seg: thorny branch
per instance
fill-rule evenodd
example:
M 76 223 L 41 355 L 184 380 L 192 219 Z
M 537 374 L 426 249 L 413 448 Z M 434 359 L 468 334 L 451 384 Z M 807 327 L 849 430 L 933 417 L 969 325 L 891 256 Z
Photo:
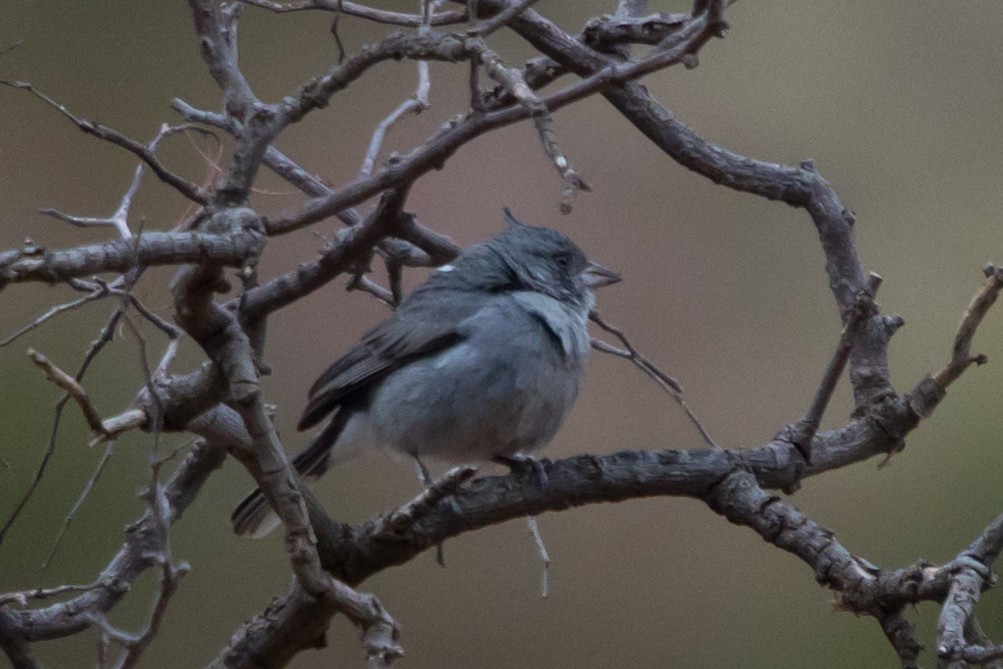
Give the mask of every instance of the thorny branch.
M 450 537 L 512 518 L 584 504 L 658 495 L 690 496 L 805 562 L 845 609 L 876 618 L 904 667 L 915 667 L 920 645 L 903 611 L 917 601 L 942 602 L 936 652 L 944 667 L 988 662 L 1003 656 L 977 629 L 974 615 L 980 592 L 996 583 L 991 569 L 1003 546 L 1003 515 L 989 524 L 981 536 L 944 566 L 921 564 L 885 571 L 853 555 L 834 535 L 768 489 L 794 490 L 803 478 L 903 448 L 905 436 L 935 409 L 954 380 L 985 357 L 970 354 L 974 334 L 1003 287 L 1003 274 L 994 265 L 961 322 L 950 361 L 941 372 L 902 395 L 890 383 L 886 344 L 901 321 L 881 315 L 872 299 L 876 285 L 862 269 L 852 232 L 853 217 L 810 161 L 796 167 L 758 161 L 711 144 L 687 128 L 635 81 L 644 75 L 677 64 L 695 67 L 697 52 L 711 39 L 725 34 L 725 0 L 697 0 L 686 14 L 650 14 L 643 0 L 623 0 L 614 15 L 592 18 L 579 36 L 567 34 L 532 8 L 533 0 L 479 0 L 449 12 L 425 1 L 419 15 L 388 11 L 342 0 L 189 0 L 204 59 L 223 96 L 222 112 L 201 111 L 177 99 L 173 105 L 187 120 L 231 133 L 236 145 L 221 181 L 212 192 L 167 169 L 156 156 L 158 140 L 184 127 L 164 126 L 147 146 L 74 114 L 26 82 L 0 82 L 27 91 L 56 109 L 86 133 L 120 146 L 200 209 L 188 231 L 131 233 L 127 212 L 140 184 L 141 165 L 116 212 L 107 219 L 44 212 L 74 226 L 112 225 L 122 239 L 53 252 L 33 243 L 0 253 L 0 289 L 22 282 L 64 283 L 87 294 L 50 310 L 3 341 L 4 345 L 61 313 L 112 295 L 123 299 L 73 378 L 36 353 L 34 360 L 81 407 L 93 431 L 108 439 L 128 428 L 196 433 L 202 437 L 164 485 L 154 462 L 146 509 L 101 577 L 90 585 L 30 589 L 0 596 L 0 646 L 17 668 L 34 666 L 30 644 L 91 629 L 126 648 L 119 666 L 132 666 L 154 636 L 185 567 L 172 566 L 168 530 L 229 452 L 250 471 L 284 522 L 294 586 L 261 617 L 240 628 L 212 666 L 280 666 L 321 638 L 332 616 L 342 612 L 361 628 L 369 666 L 387 666 L 400 655 L 397 624 L 375 598 L 352 589 L 370 575 L 403 562 Z M 455 243 L 404 212 L 410 186 L 476 137 L 521 120 L 532 118 L 546 153 L 564 181 L 563 209 L 575 190 L 588 190 L 558 145 L 551 112 L 599 93 L 669 157 L 718 184 L 806 209 L 819 232 L 833 295 L 843 320 L 843 335 L 802 422 L 755 449 L 728 450 L 717 447 L 684 403 L 680 385 L 637 351 L 621 331 L 594 317 L 625 349 L 595 340 L 595 348 L 632 360 L 682 405 L 711 448 L 653 453 L 634 451 L 540 463 L 550 484 L 527 487 L 521 473 L 471 480 L 474 468 L 457 468 L 398 510 L 357 527 L 332 520 L 292 474 L 260 389 L 267 316 L 350 271 L 353 286 L 396 305 L 401 267 L 440 265 L 458 254 Z M 242 4 L 281 12 L 321 10 L 418 31 L 395 33 L 343 59 L 273 104 L 260 101 L 238 64 L 237 31 Z M 376 125 L 356 180 L 335 188 L 323 183 L 272 144 L 288 126 L 325 107 L 344 87 L 365 77 L 379 63 L 404 59 L 418 61 L 416 93 Z M 134 309 L 170 339 L 163 356 L 128 410 L 102 422 L 79 380 L 129 308 Z M 408 114 L 429 108 L 429 61 L 470 64 L 472 106 L 423 143 L 377 167 L 386 132 Z M 268 236 L 290 233 L 334 215 L 349 226 L 312 261 L 258 284 L 256 264 Z M 175 319 L 212 361 L 188 374 L 168 373 L 182 332 L 138 301 L 131 291 L 146 267 L 182 264 L 173 282 Z M 105 615 L 121 600 L 131 583 L 146 569 L 160 569 L 160 587 L 148 625 L 136 636 L 113 627 Z M 264 220 L 246 204 L 262 164 L 306 194 L 309 202 L 298 211 Z M 835 431 L 817 431 L 837 380 L 848 365 L 857 407 L 855 420 Z M 540 53 L 520 67 L 509 66 L 485 40 L 503 27 L 513 30 Z M 375 252 L 387 263 L 392 290 L 384 289 L 362 273 Z M 48 452 L 29 492 L 0 532 L 1 541 L 40 479 L 54 447 L 60 403 Z M 218 297 L 230 288 L 223 268 L 235 268 L 243 290 L 227 302 Z M 543 95 L 537 91 L 570 72 L 580 79 Z M 481 67 L 499 87 L 486 94 L 476 84 Z M 73 596 L 50 607 L 30 608 L 30 599 Z M 378 194 L 382 199 L 368 216 L 354 209 Z M 653 47 L 638 57 L 630 56 L 634 43 Z M 466 33 L 433 30 L 468 23 Z M 82 278 L 107 272 L 120 275 L 112 280 Z

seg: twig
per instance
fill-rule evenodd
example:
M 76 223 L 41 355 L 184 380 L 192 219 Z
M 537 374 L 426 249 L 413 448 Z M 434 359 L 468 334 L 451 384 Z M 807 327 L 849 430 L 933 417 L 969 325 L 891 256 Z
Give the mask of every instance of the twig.
M 145 409 L 130 409 L 120 414 L 104 420 L 102 424 L 106 433 L 92 439 L 87 445 L 93 447 L 101 443 L 106 440 L 115 439 L 121 434 L 132 429 L 146 427 L 150 421 L 150 416 Z
M 47 570 L 55 556 L 65 533 L 68 529 L 77 512 L 93 489 L 114 451 L 114 441 L 109 441 L 91 476 L 89 477 L 76 501 L 64 518 L 63 523 L 54 540 L 49 552 L 42 565 L 42 570 Z
M 6 346 L 26 334 L 39 327 L 50 319 L 64 312 L 76 309 L 85 304 L 108 297 L 110 293 L 106 284 L 98 287 L 90 294 L 69 302 L 54 306 L 31 322 L 9 335 L 0 342 L 0 348 Z
M 544 541 L 540 532 L 538 521 L 536 516 L 531 515 L 526 518 L 528 528 L 533 538 L 538 554 L 543 566 L 542 572 L 541 591 L 541 598 L 545 599 L 549 597 L 549 579 L 551 560 Z
M 564 184 L 561 201 L 561 213 L 570 214 L 574 194 L 579 191 L 590 191 L 590 188 L 571 166 L 566 156 L 557 143 L 551 114 L 545 103 L 537 96 L 526 82 L 520 70 L 506 67 L 498 54 L 486 47 L 482 42 L 478 42 L 476 50 L 477 60 L 484 64 L 487 73 L 507 91 L 520 104 L 528 110 L 535 125 L 545 152 L 561 176 Z
M 389 290 L 373 281 L 360 272 L 355 272 L 346 287 L 347 290 L 352 291 L 356 290 L 367 293 L 371 295 L 386 306 L 392 309 L 396 307 L 396 303 L 395 295 Z
M 334 17 L 331 23 L 330 31 L 335 41 L 338 51 L 338 65 L 343 64 L 346 54 L 346 50 L 342 41 L 339 29 L 340 20 L 344 12 L 344 4 L 343 0 L 337 0 L 337 6 Z
M 859 295 L 855 305 L 848 315 L 837 346 L 824 372 L 818 388 L 803 418 L 794 427 L 790 439 L 809 463 L 811 459 L 811 443 L 820 425 L 821 420 L 848 361 L 853 345 L 865 323 L 874 315 L 876 308 L 873 300 L 882 281 L 881 276 L 871 273 L 866 289 Z
M 286 2 L 280 2 L 273 0 L 240 0 L 245 4 L 256 6 L 278 13 L 312 10 L 323 10 L 337 12 L 383 24 L 412 27 L 416 27 L 426 21 L 425 16 L 378 9 L 357 3 L 337 0 L 290 0 Z M 431 14 L 427 20 L 430 25 L 437 26 L 464 23 L 467 15 L 465 10 L 439 12 Z
M 101 586 L 98 582 L 85 585 L 63 585 L 50 588 L 39 588 L 28 590 L 12 592 L 0 594 L 0 606 L 12 603 L 16 603 L 22 606 L 26 606 L 29 600 L 34 599 L 44 600 L 70 592 L 87 592 L 95 589 Z
M 318 221 L 365 200 L 390 187 L 411 183 L 424 173 L 437 167 L 463 144 L 486 132 L 527 118 L 532 113 L 520 103 L 494 111 L 466 116 L 461 121 L 449 124 L 437 135 L 423 145 L 404 155 L 389 169 L 362 180 L 356 180 L 325 196 L 316 198 L 301 211 L 266 220 L 266 229 L 269 235 L 287 234 Z M 704 37 L 707 26 L 705 18 L 701 17 L 693 20 L 677 33 L 678 45 L 667 49 L 657 49 L 638 61 L 627 63 L 611 63 L 574 84 L 541 98 L 541 103 L 551 112 L 601 91 L 679 62 Z M 341 72 L 324 77 L 311 91 L 321 90 L 320 96 L 313 104 L 327 99 L 327 92 L 349 75 L 358 76 L 355 69 L 350 73 Z M 447 43 L 440 43 L 441 50 L 434 52 L 445 59 L 456 58 Z M 365 65 L 376 61 L 383 52 L 370 52 Z M 469 48 L 457 44 L 456 52 L 470 54 Z M 432 55 L 427 50 L 422 52 L 422 57 L 431 59 Z M 393 52 L 401 57 L 401 49 L 396 45 Z M 411 43 L 416 57 L 418 44 Z M 345 68 L 352 62 L 351 58 L 345 62 Z M 304 113 L 309 110 L 304 106 L 300 111 Z M 411 57 L 406 51 L 402 56 Z M 423 48 L 432 48 L 428 43 Z
M 390 128 L 408 113 L 419 114 L 430 106 L 428 98 L 430 87 L 429 65 L 425 60 L 417 63 L 419 81 L 414 95 L 399 105 L 394 111 L 381 121 L 371 136 L 370 143 L 359 172 L 359 178 L 368 177 L 372 173 L 378 155 L 385 137 Z
M 5 85 L 12 88 L 24 90 L 51 106 L 71 121 L 85 133 L 124 148 L 138 157 L 151 168 L 160 179 L 175 189 L 188 199 L 203 204 L 209 203 L 209 196 L 200 188 L 165 168 L 153 152 L 145 146 L 111 128 L 88 120 L 71 113 L 64 105 L 57 102 L 47 95 L 39 91 L 30 82 L 0 80 L 0 85 Z
M 510 4 L 504 9 L 491 18 L 474 26 L 467 31 L 469 35 L 483 38 L 503 27 L 510 21 L 534 4 L 538 0 L 519 0 Z
M 373 535 L 385 537 L 398 536 L 404 533 L 428 513 L 444 499 L 453 493 L 457 488 L 476 474 L 478 467 L 469 465 L 462 465 L 450 469 L 437 480 L 426 481 L 423 490 L 414 498 L 388 514 L 380 517 L 375 521 L 372 531 Z
M 1003 269 L 989 263 L 983 270 L 987 280 L 983 287 L 975 296 L 964 314 L 954 342 L 951 361 L 933 379 L 942 388 L 946 388 L 952 383 L 972 364 L 980 365 L 988 361 L 985 355 L 970 355 L 971 344 L 978 327 L 990 308 L 994 303 L 1003 289 Z
M 69 223 L 79 227 L 93 227 L 108 226 L 116 228 L 122 239 L 132 238 L 132 233 L 129 227 L 128 218 L 132 202 L 141 184 L 145 164 L 141 162 L 134 170 L 132 181 L 123 195 L 115 212 L 108 217 L 101 218 L 70 215 L 57 210 L 48 208 L 42 209 L 40 213 Z M 190 130 L 205 131 L 189 124 L 174 126 L 162 124 L 156 135 L 145 147 L 150 156 L 154 155 L 160 142 L 165 138 L 179 132 L 186 132 Z M 81 121 L 70 115 L 71 119 L 79 125 Z M 60 109 L 64 114 L 66 110 Z
M 624 346 L 626 350 L 617 347 L 595 338 L 591 338 L 591 344 L 594 349 L 630 360 L 650 378 L 654 380 L 683 410 L 686 416 L 699 432 L 705 443 L 714 448 L 720 448 L 689 407 L 682 396 L 683 388 L 674 378 L 660 369 L 634 348 L 623 331 L 604 320 L 594 309 L 589 318 L 605 331 L 610 333 L 617 337 Z
M 48 379 L 66 392 L 68 396 L 76 402 L 81 409 L 85 419 L 94 433 L 109 436 L 106 432 L 101 418 L 86 392 L 76 379 L 66 373 L 53 363 L 44 355 L 30 348 L 27 354 L 34 364 L 44 371 Z
M 56 404 L 54 415 L 47 448 L 31 482 L 0 531 L 0 544 L 2 544 L 7 533 L 14 524 L 30 500 L 41 481 L 55 452 L 57 438 L 63 411 L 70 398 L 70 394 L 65 394 Z M 92 342 L 74 379 L 79 383 L 89 367 L 98 354 L 112 338 L 119 319 L 124 314 L 120 306 L 114 312 L 96 340 Z

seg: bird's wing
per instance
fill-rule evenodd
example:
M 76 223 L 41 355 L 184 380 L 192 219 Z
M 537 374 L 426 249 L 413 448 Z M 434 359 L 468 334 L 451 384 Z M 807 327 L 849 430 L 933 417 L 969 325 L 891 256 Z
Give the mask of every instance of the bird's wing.
M 469 291 L 438 291 L 421 295 L 407 302 L 391 317 L 363 336 L 362 341 L 333 363 L 317 380 L 310 389 L 308 402 L 298 426 L 302 431 L 316 424 L 333 411 L 352 393 L 366 388 L 395 370 L 424 357 L 435 354 L 465 339 L 461 324 L 485 305 L 485 297 Z

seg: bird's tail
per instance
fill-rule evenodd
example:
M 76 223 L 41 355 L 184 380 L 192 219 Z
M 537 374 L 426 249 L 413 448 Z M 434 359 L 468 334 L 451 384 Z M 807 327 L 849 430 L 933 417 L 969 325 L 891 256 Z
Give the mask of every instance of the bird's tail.
M 340 435 L 351 412 L 342 410 L 335 415 L 328 426 L 300 453 L 292 461 L 297 472 L 303 480 L 316 480 L 341 458 L 332 457 L 332 448 Z M 253 538 L 262 538 L 271 532 L 280 522 L 260 489 L 255 489 L 233 511 L 230 520 L 233 530 L 236 534 Z

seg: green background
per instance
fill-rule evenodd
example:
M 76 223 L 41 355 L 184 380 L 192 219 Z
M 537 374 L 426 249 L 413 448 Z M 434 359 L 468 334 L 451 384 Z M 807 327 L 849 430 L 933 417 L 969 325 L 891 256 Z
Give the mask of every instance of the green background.
M 739 2 L 726 13 L 733 29 L 705 47 L 696 70 L 673 68 L 644 80 L 653 94 L 704 138 L 756 158 L 790 164 L 812 157 L 857 217 L 858 245 L 866 268 L 884 276 L 879 303 L 907 321 L 891 344 L 892 379 L 903 392 L 946 363 L 957 324 L 990 259 L 1001 262 L 1000 213 L 1003 208 L 1003 5 L 993 0 L 947 3 L 924 0 L 798 2 Z M 529 124 L 520 124 L 475 141 L 415 186 L 408 205 L 423 221 L 466 245 L 500 230 L 503 204 L 529 222 L 560 228 L 626 280 L 599 295 L 600 312 L 627 331 L 642 352 L 682 381 L 688 401 L 720 444 L 756 447 L 804 412 L 840 332 L 816 234 L 805 212 L 728 190 L 679 168 L 598 97 L 555 115 L 558 138 L 574 166 L 593 188 L 566 218 L 557 213 L 561 184 Z M 544 515 L 539 521 L 553 561 L 550 599 L 539 599 L 541 567 L 523 521 L 512 522 L 446 543 L 446 570 L 428 554 L 364 583 L 403 625 L 404 667 L 630 666 L 891 667 L 897 662 L 875 621 L 838 612 L 805 565 L 688 499 L 651 499 Z M 992 312 L 975 341 L 991 364 L 968 372 L 886 468 L 871 461 L 809 480 L 791 500 L 854 552 L 885 568 L 952 558 L 1001 510 L 999 386 L 1003 375 L 1000 315 Z M 76 112 L 143 140 L 177 117 L 168 106 L 173 97 L 216 110 L 220 97 L 201 60 L 186 5 L 145 0 L 92 2 L 5 0 L 0 9 L 0 47 L 24 39 L 23 46 L 0 57 L 0 78 L 28 80 Z M 140 515 L 153 439 L 140 433 L 122 438 L 99 485 L 76 515 L 49 570 L 39 567 L 98 458 L 77 409 L 69 407 L 50 471 L 26 512 L 0 549 L 0 591 L 91 581 L 121 543 L 123 526 Z M 278 536 L 254 543 L 231 536 L 226 517 L 249 487 L 249 478 L 231 461 L 214 478 L 172 533 L 176 558 L 192 564 L 144 666 L 200 666 L 212 658 L 241 623 L 287 588 L 289 568 Z M 111 237 L 111 229 L 80 230 L 37 215 L 46 206 L 86 216 L 111 213 L 136 164 L 124 151 L 86 137 L 58 114 L 21 91 L 0 90 L 0 249 L 19 245 L 26 236 L 52 249 Z M 0 352 L 0 516 L 6 516 L 30 480 L 45 449 L 58 393 L 23 355 L 31 345 L 72 371 L 115 305 L 103 302 L 60 317 Z M 596 354 L 576 409 L 546 454 L 555 458 L 583 452 L 700 447 L 700 439 L 673 403 L 625 361 Z M 314 375 L 386 312 L 367 295 L 346 293 L 340 280 L 273 317 L 269 329 L 267 394 L 290 452 L 306 443 L 293 426 Z M 354 177 L 374 125 L 414 89 L 415 65 L 386 63 L 281 137 L 277 146 L 335 186 Z M 337 59 L 328 13 L 275 15 L 249 9 L 241 25 L 242 64 L 261 98 L 275 100 Z M 335 517 L 356 522 L 395 506 L 418 490 L 409 463 L 378 455 L 329 475 L 316 489 Z M 105 416 L 123 410 L 143 380 L 134 338 L 120 331 L 84 384 Z M 467 105 L 465 66 L 432 65 L 431 110 L 394 128 L 386 149 L 408 150 Z M 65 288 L 20 284 L 0 293 L 0 337 L 74 295 Z M 328 221 L 269 243 L 261 272 L 266 278 L 309 259 L 338 226 Z M 183 215 L 186 204 L 148 175 L 133 211 L 134 228 L 167 229 Z M 293 667 L 362 666 L 357 632 L 340 617 L 332 624 L 329 649 L 301 654 Z M 37 646 L 48 667 L 94 666 L 95 633 Z M 544 1 L 536 7 L 570 32 L 616 3 Z M 148 574 L 110 618 L 132 632 L 147 615 L 155 578 Z M 295 208 L 302 199 L 269 175 L 253 203 L 267 214 Z M 205 163 L 185 139 L 172 139 L 162 152 L 166 163 L 199 181 Z M 147 273 L 137 291 L 147 304 L 169 317 L 165 270 Z M 340 31 L 350 51 L 383 35 L 381 27 L 345 17 Z M 989 592 L 979 613 L 991 636 L 1003 638 L 1000 598 Z M 530 53 L 516 37 L 501 32 L 491 41 L 515 66 Z M 912 614 L 928 647 L 933 644 L 937 607 L 925 604 Z M 844 382 L 823 426 L 845 424 L 852 405 Z M 189 344 L 172 369 L 185 372 L 201 358 Z M 163 339 L 143 325 L 151 356 L 159 355 Z M 161 450 L 184 446 L 183 437 L 166 436 Z M 652 10 L 681 10 L 678 3 L 652 3 Z M 381 4 L 413 12 L 419 2 Z

